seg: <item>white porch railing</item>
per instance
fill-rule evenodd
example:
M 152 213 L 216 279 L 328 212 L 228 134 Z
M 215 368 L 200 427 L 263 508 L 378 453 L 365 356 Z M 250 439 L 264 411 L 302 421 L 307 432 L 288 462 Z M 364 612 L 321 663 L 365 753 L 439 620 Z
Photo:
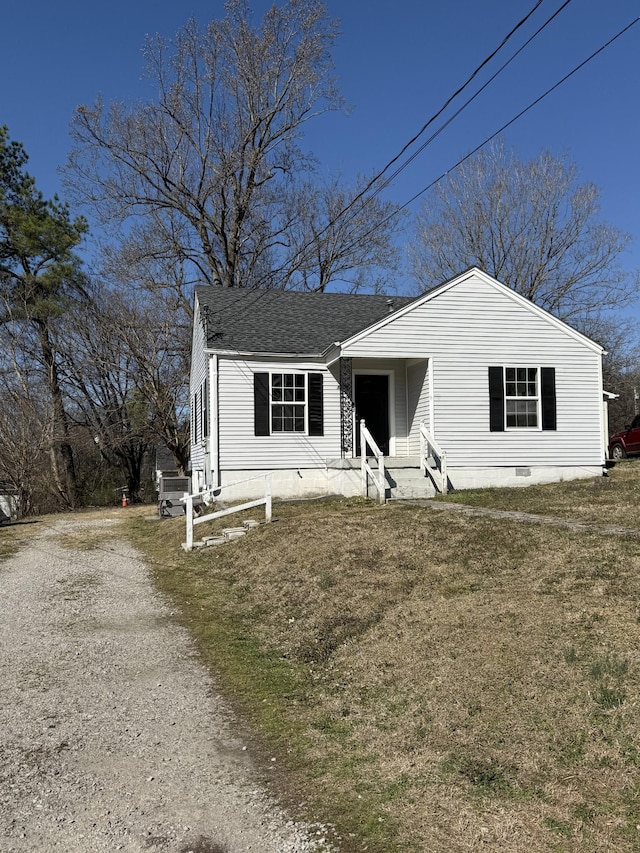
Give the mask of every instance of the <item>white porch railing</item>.
M 362 493 L 363 497 L 368 497 L 368 491 L 369 477 L 373 480 L 378 492 L 378 497 L 381 504 L 385 504 L 386 490 L 385 465 L 383 454 L 367 428 L 364 420 L 360 420 L 360 441 L 361 463 L 361 473 Z M 367 446 L 378 462 L 378 470 L 376 474 L 369 464 L 368 459 Z
M 423 474 L 430 477 L 437 490 L 444 494 L 448 493 L 447 463 L 446 453 L 439 445 L 435 439 L 429 432 L 424 421 L 420 423 L 420 467 Z M 433 467 L 430 463 L 432 459 L 435 467 Z
M 193 529 L 196 525 L 247 509 L 262 505 L 265 505 L 265 521 L 270 523 L 272 516 L 271 473 L 255 477 L 196 493 L 187 495 L 182 499 L 186 506 L 186 540 L 181 547 L 190 552 L 193 548 Z M 218 496 L 225 488 L 229 488 L 260 479 L 264 479 L 264 497 L 213 512 L 206 515 L 194 517 L 194 501 L 201 499 L 204 503 L 206 498 L 212 499 Z

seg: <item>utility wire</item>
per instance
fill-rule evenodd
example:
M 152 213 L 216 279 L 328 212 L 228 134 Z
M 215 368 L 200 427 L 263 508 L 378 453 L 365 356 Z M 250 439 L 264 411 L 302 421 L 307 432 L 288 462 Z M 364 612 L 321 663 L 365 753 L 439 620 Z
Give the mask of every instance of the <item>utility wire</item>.
M 533 7 L 507 34 L 500 43 L 475 69 L 467 79 L 428 120 L 421 128 L 386 165 L 369 180 L 366 186 L 353 197 L 346 206 L 333 216 L 327 224 L 310 240 L 294 253 L 293 258 L 302 257 L 313 246 L 315 241 L 330 229 L 350 210 L 356 205 L 383 176 L 419 138 L 425 131 L 471 83 L 479 73 L 499 52 L 515 34 L 529 19 L 541 4 L 543 0 L 537 0 Z M 363 210 L 369 199 L 377 195 L 433 141 L 436 137 L 440 133 L 517 57 L 555 18 L 572 0 L 566 0 L 545 22 L 498 70 L 450 119 L 411 156 L 393 172 L 391 176 L 380 184 L 368 198 L 364 200 L 356 212 Z M 391 216 L 382 221 L 387 223 Z M 373 233 L 373 228 L 369 233 Z
M 481 87 L 469 98 L 412 154 L 382 183 L 376 188 L 369 198 L 373 197 L 385 188 L 432 142 L 439 136 L 445 128 L 490 85 L 515 59 L 569 4 L 572 0 L 566 0 L 563 4 L 541 25 Z
M 362 211 L 370 199 L 375 197 L 392 183 L 394 179 L 421 153 L 499 76 L 532 41 L 564 10 L 571 0 L 566 0 L 525 42 L 524 42 L 476 92 L 469 98 L 412 154 L 401 164 L 397 168 L 391 175 L 378 185 L 357 210 L 354 215 Z M 333 226 L 340 217 L 352 207 L 355 202 L 363 196 L 365 190 L 357 196 L 327 224 L 321 234 Z M 300 255 L 313 244 L 309 242 L 300 251 Z M 386 223 L 392 216 L 385 218 L 381 224 Z M 373 229 L 367 233 L 372 233 Z
M 359 239 L 364 239 L 393 218 L 396 214 L 410 205 L 423 194 L 433 187 L 492 140 L 513 124 L 535 106 L 601 53 L 640 21 L 640 15 L 627 25 L 588 57 L 580 63 L 537 98 L 492 134 L 484 139 L 481 143 L 461 158 L 452 166 L 418 192 L 391 214 L 378 223 Z
M 529 19 L 541 4 L 543 0 L 538 0 L 527 14 L 520 20 L 502 40 L 498 46 L 476 68 L 467 79 L 428 120 L 421 128 L 403 147 L 398 154 L 391 159 L 368 183 L 361 192 L 356 195 L 349 203 L 334 219 L 338 218 L 350 209 L 359 199 L 363 197 L 391 166 L 395 164 L 402 156 L 418 139 L 425 131 L 470 84 L 478 74 L 498 53 L 512 37 Z M 572 0 L 566 0 L 565 5 Z M 329 228 L 333 222 L 325 227 Z

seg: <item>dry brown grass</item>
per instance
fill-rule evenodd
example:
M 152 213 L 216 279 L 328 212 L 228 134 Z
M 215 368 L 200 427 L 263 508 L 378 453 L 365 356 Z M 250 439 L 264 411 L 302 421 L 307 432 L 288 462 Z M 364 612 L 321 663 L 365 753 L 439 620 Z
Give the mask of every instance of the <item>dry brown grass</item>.
M 180 604 L 205 659 L 215 668 L 223 688 L 288 770 L 281 780 L 314 816 L 335 821 L 343 850 L 475 851 L 481 848 L 508 851 L 631 851 L 640 849 L 640 597 L 640 558 L 637 541 L 520 523 L 439 513 L 408 506 L 379 506 L 357 500 L 276 506 L 274 522 L 227 546 L 183 556 L 175 548 L 184 535 L 184 522 L 138 523 L 136 540 L 157 556 L 157 582 Z M 601 490 L 575 486 L 584 515 L 599 512 Z M 633 485 L 615 476 L 606 487 L 607 503 L 614 508 L 617 482 L 622 505 Z M 565 505 L 572 484 L 560 484 L 557 498 L 545 487 L 548 505 Z M 170 547 L 170 568 L 161 562 Z
M 21 544 L 31 538 L 42 524 L 41 519 L 26 519 L 21 521 L 5 523 L 0 526 L 0 561 L 4 560 L 14 554 L 19 549 Z M 0 572 L 2 568 L 0 563 Z
M 599 524 L 614 524 L 640 529 L 640 517 L 637 510 L 640 501 L 640 460 L 632 459 L 618 463 L 603 476 L 561 483 L 517 488 L 501 488 L 466 490 L 451 493 L 445 497 L 438 497 L 439 500 L 504 510 L 511 510 L 576 519 Z

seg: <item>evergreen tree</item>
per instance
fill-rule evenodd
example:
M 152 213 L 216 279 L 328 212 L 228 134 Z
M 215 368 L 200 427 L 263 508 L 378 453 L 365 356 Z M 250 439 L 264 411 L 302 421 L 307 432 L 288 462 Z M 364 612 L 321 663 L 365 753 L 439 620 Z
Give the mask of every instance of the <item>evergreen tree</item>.
M 57 198 L 45 200 L 26 168 L 28 158 L 21 143 L 10 139 L 7 127 L 0 127 L 0 320 L 5 331 L 16 341 L 23 341 L 20 357 L 13 360 L 12 370 L 20 371 L 41 369 L 48 392 L 51 443 L 49 450 L 53 481 L 58 494 L 70 509 L 77 504 L 77 489 L 69 419 L 62 390 L 60 355 L 56 342 L 55 323 L 69 304 L 85 297 L 85 280 L 80 259 L 74 250 L 79 246 L 87 229 L 86 221 L 80 217 L 72 220 L 68 207 Z

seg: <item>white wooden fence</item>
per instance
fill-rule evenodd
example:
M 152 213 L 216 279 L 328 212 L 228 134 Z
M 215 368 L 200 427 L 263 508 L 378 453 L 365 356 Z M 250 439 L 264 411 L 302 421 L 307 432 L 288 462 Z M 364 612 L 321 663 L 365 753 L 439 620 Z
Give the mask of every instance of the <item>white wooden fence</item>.
M 271 473 L 257 477 L 254 477 L 197 493 L 187 495 L 182 499 L 186 506 L 186 540 L 181 547 L 190 552 L 193 548 L 193 529 L 196 525 L 251 508 L 263 505 L 265 506 L 265 522 L 271 522 L 272 515 Z M 218 499 L 222 491 L 252 481 L 264 479 L 264 497 L 215 511 L 206 515 L 194 516 L 194 505 L 197 500 L 198 504 Z

